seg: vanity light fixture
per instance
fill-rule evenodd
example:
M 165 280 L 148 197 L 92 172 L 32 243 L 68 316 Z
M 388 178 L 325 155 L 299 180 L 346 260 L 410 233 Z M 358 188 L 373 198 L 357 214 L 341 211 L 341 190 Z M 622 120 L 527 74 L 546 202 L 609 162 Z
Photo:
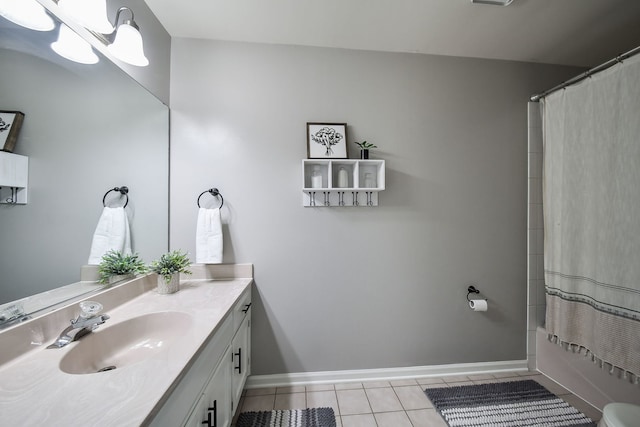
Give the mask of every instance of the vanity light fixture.
M 513 2 L 513 0 L 471 0 L 472 3 L 483 4 L 496 5 L 503 6 L 507 6 Z
M 52 31 L 55 27 L 54 20 L 48 15 L 44 7 L 35 0 L 0 0 L 0 15 L 9 20 L 17 24 L 26 28 L 38 31 Z
M 112 55 L 123 62 L 139 67 L 147 66 L 149 62 L 144 53 L 142 36 L 139 31 L 139 27 L 134 20 L 134 15 L 132 10 L 127 7 L 120 7 L 117 12 L 116 16 L 115 25 L 116 30 L 112 43 L 106 47 Z M 119 25 L 120 14 L 124 11 L 128 11 L 131 15 L 131 19 L 122 21 Z
M 111 34 L 114 30 L 114 28 L 107 18 L 106 0 L 58 0 L 58 6 L 62 9 L 75 21 L 89 30 L 103 34 Z
M 51 44 L 52 49 L 59 55 L 72 61 L 84 64 L 96 64 L 99 60 L 98 56 L 94 53 L 91 45 L 85 40 L 66 25 L 64 24 L 60 24 L 59 35 L 57 41 Z

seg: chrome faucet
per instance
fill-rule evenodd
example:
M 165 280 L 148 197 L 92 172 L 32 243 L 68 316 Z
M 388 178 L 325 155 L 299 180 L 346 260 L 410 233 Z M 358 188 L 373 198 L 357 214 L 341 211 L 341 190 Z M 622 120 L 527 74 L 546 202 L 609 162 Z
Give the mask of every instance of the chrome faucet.
M 77 318 L 70 320 L 71 324 L 64 329 L 54 343 L 48 346 L 47 349 L 56 348 L 61 348 L 74 341 L 76 341 L 96 329 L 100 325 L 106 322 L 110 317 L 108 314 L 97 315 L 104 308 L 100 303 L 88 301 L 84 301 L 79 304 L 82 311 Z

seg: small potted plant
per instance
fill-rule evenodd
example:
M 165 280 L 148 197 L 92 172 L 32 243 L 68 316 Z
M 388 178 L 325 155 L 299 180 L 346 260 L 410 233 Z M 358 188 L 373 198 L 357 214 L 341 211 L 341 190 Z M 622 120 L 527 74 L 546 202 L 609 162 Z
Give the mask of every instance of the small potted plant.
M 104 284 L 112 284 L 119 281 L 135 277 L 136 274 L 143 274 L 147 272 L 147 268 L 144 263 L 137 253 L 127 255 L 115 250 L 109 250 L 103 257 L 98 267 L 99 279 L 99 283 Z
M 179 250 L 176 250 L 171 252 L 164 254 L 157 260 L 153 261 L 149 267 L 151 271 L 158 274 L 158 284 L 157 289 L 159 294 L 170 294 L 179 291 L 179 283 L 180 273 L 187 274 L 192 274 L 188 268 L 192 262 L 188 259 L 188 254 Z
M 369 143 L 367 141 L 364 141 L 360 142 L 354 142 L 355 144 L 359 146 L 361 150 L 361 154 L 360 158 L 363 159 L 368 159 L 369 157 L 369 149 L 374 148 L 378 148 L 375 144 Z

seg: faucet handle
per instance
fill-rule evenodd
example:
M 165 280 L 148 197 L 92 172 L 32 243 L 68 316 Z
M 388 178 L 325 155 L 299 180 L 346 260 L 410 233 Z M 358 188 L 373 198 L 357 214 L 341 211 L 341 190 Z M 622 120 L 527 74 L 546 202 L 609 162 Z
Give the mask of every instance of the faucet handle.
M 90 318 L 95 316 L 102 311 L 103 305 L 97 302 L 91 301 L 83 301 L 79 303 L 81 312 L 79 317 L 85 319 Z

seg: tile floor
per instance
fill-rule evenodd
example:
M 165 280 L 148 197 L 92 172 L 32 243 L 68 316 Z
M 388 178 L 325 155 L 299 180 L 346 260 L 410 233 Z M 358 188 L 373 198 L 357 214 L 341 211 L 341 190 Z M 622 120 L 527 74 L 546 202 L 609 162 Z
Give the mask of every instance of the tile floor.
M 423 389 L 431 387 L 442 387 L 516 380 L 530 378 L 538 382 L 597 422 L 601 416 L 600 412 L 550 379 L 537 372 L 499 373 L 464 376 L 448 376 L 429 378 L 408 379 L 397 381 L 377 381 L 253 389 L 245 390 L 238 412 L 319 407 L 333 407 L 339 427 L 447 427 L 445 423 L 424 394 Z

